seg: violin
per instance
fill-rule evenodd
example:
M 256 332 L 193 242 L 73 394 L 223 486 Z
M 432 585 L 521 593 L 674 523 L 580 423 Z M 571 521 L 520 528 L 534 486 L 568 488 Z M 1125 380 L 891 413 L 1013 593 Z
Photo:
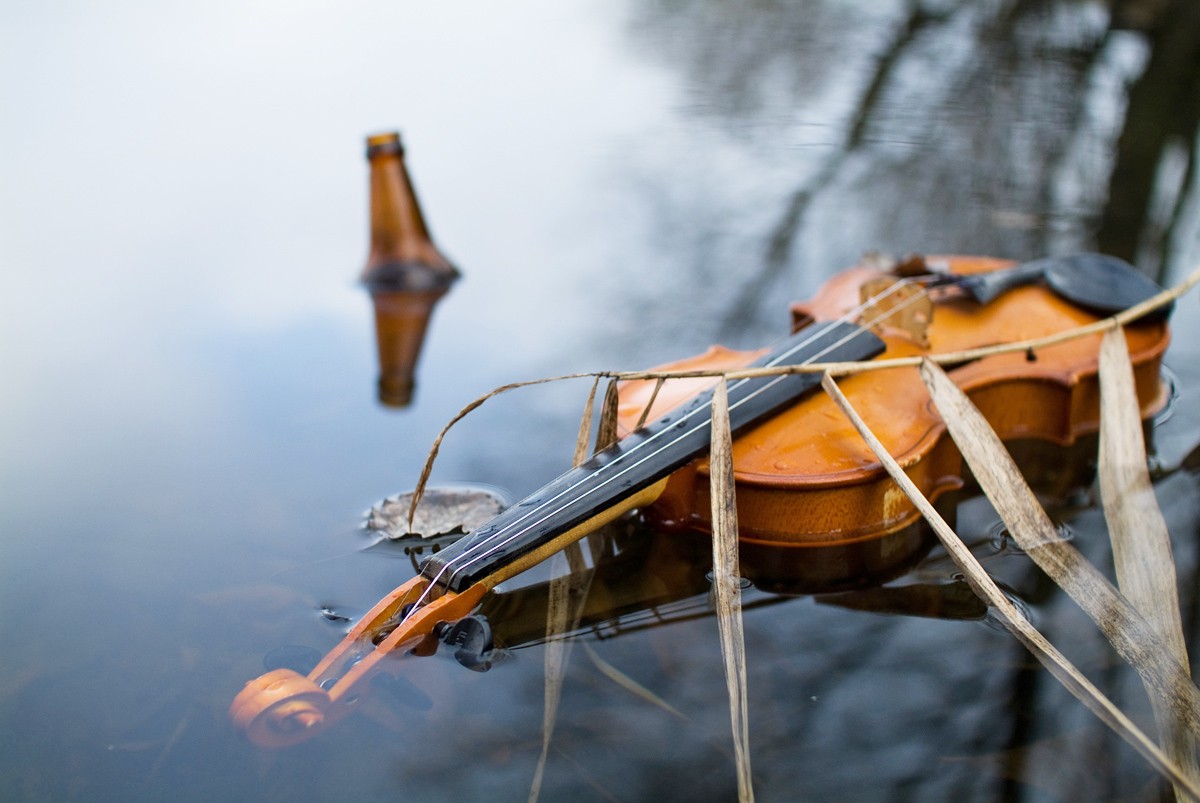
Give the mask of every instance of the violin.
M 740 435 L 733 443 L 735 494 L 743 573 L 757 584 L 827 587 L 852 575 L 874 572 L 922 549 L 923 538 L 908 527 L 921 517 L 909 499 L 888 476 L 857 431 L 826 394 L 814 394 Z M 1091 323 L 1158 291 L 1158 287 L 1115 258 L 1088 254 L 1021 264 L 992 258 L 952 257 L 940 259 L 945 274 L 964 278 L 953 293 L 945 292 L 932 314 L 929 295 L 904 310 L 929 318 L 915 330 L 885 313 L 879 326 L 886 348 L 878 359 L 963 351 L 990 345 L 1032 340 Z M 1003 441 L 1033 439 L 1065 448 L 1099 429 L 1098 351 L 1101 335 L 1097 334 L 1030 351 L 997 355 L 946 368 Z M 838 386 L 929 501 L 963 488 L 965 475 L 961 458 L 915 369 L 895 368 L 844 377 Z M 671 476 L 663 492 L 642 513 L 660 529 L 709 531 L 708 461 L 699 459 Z M 1168 391 L 1160 379 L 1161 361 L 1170 339 L 1165 317 L 1168 310 L 1125 329 L 1142 416 L 1145 420 L 1166 405 Z M 857 266 L 833 278 L 812 300 L 791 305 L 794 327 L 843 316 L 861 304 L 861 290 L 889 280 L 878 267 Z M 625 429 L 633 426 L 652 397 L 651 417 L 697 392 L 704 379 L 671 379 L 658 388 L 652 379 L 623 385 L 618 419 Z M 660 366 L 659 371 L 731 370 L 745 365 L 756 354 L 713 347 L 703 355 Z M 1041 284 L 1023 284 L 1046 269 L 1055 272 Z
M 718 348 L 668 367 L 695 376 L 623 382 L 618 392 L 621 438 L 422 563 L 418 575 L 386 596 L 305 676 L 291 669 L 275 669 L 247 683 L 229 708 L 232 721 L 256 744 L 277 748 L 307 739 L 361 706 L 373 678 L 402 672 L 406 662 L 387 658 L 431 655 L 443 641 L 462 651 L 481 637 L 469 618 L 494 587 L 634 509 L 666 528 L 706 530 L 709 508 L 706 455 L 711 437 L 712 387 L 724 371 L 751 368 L 726 382 L 742 555 L 785 554 L 789 560 L 749 564 L 801 566 L 839 545 L 877 545 L 880 554 L 898 549 L 890 539 L 906 530 L 919 515 L 826 395 L 812 392 L 822 375 L 806 366 L 942 354 L 1035 339 L 1092 323 L 1153 296 L 1160 289 L 1126 263 L 1095 253 L 1024 263 L 969 257 L 909 260 L 888 270 L 864 264 L 837 275 L 808 302 L 792 305 L 794 333 L 760 353 Z M 970 358 L 947 369 L 1003 438 L 1036 438 L 1066 445 L 1099 426 L 1097 334 L 1031 350 Z M 839 380 L 843 392 L 924 493 L 931 499 L 962 486 L 962 464 L 914 366 L 865 371 Z M 1167 399 L 1158 373 L 1169 339 L 1165 310 L 1125 327 L 1143 417 L 1153 414 Z

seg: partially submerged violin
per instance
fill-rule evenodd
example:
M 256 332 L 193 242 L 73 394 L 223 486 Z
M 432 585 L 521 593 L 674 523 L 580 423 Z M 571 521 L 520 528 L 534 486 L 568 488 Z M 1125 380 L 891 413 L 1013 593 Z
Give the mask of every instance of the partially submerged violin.
M 854 564 L 841 570 L 864 572 L 889 564 L 920 547 L 919 535 L 906 528 L 920 517 L 912 503 L 889 478 L 856 430 L 826 394 L 815 394 L 740 434 L 733 445 L 739 535 L 744 573 L 761 585 L 785 580 L 792 587 L 831 582 L 824 548 L 858 545 L 852 553 L 831 553 Z M 1126 308 L 1160 291 L 1156 285 L 1122 261 L 1093 253 L 1013 264 L 1004 260 L 974 257 L 942 258 L 943 272 L 915 283 L 899 282 L 868 265 L 851 268 L 828 282 L 812 300 L 791 307 L 797 327 L 860 312 L 864 287 L 871 307 L 861 317 L 879 331 L 887 349 L 877 359 L 948 353 L 1035 339 L 1076 328 Z M 996 355 L 944 368 L 977 406 L 1002 440 L 1032 439 L 1067 446 L 1099 429 L 1098 334 L 1035 350 Z M 963 486 L 963 462 L 914 368 L 891 368 L 841 378 L 838 386 L 930 501 Z M 699 459 L 671 476 L 664 490 L 644 513 L 660 528 L 709 530 L 708 461 Z M 1165 307 L 1126 331 L 1143 419 L 1160 409 L 1167 400 L 1159 369 L 1169 338 Z M 663 366 L 661 370 L 734 369 L 748 362 L 748 354 L 715 347 L 703 355 Z M 631 427 L 656 392 L 653 380 L 627 384 L 621 391 L 620 422 Z M 677 379 L 658 387 L 649 415 L 668 409 L 696 392 L 706 380 Z M 925 268 L 923 260 L 908 270 Z
M 305 677 L 290 669 L 275 669 L 248 683 L 231 705 L 231 718 L 257 745 L 282 747 L 308 738 L 355 709 L 365 697 L 372 677 L 404 670 L 397 657 L 430 655 L 442 640 L 463 650 L 480 637 L 467 618 L 491 589 L 636 507 L 660 525 L 705 530 L 709 506 L 705 460 L 711 437 L 711 389 L 719 372 L 746 367 L 776 368 L 956 352 L 983 346 L 1020 342 L 1077 328 L 1157 294 L 1158 287 L 1122 261 L 1092 253 L 1014 264 L 1000 260 L 958 257 L 910 260 L 891 271 L 863 265 L 836 276 L 811 301 L 793 306 L 794 333 L 775 347 L 754 354 L 718 349 L 669 367 L 702 374 L 693 378 L 626 382 L 619 392 L 623 437 L 423 563 L 419 574 L 380 601 Z M 859 543 L 895 550 L 889 538 L 911 524 L 918 515 L 847 421 L 824 394 L 811 393 L 821 373 L 800 372 L 750 376 L 727 382 L 739 528 L 744 554 L 785 553 L 787 561 L 749 561 L 749 565 L 800 566 L 829 546 Z M 948 368 L 1003 438 L 1037 438 L 1065 444 L 1098 427 L 1097 334 L 1019 353 L 994 354 Z M 935 497 L 962 484 L 961 460 L 913 367 L 869 371 L 842 379 L 842 391 L 927 496 Z M 1158 370 L 1169 339 L 1164 312 L 1125 328 L 1143 415 L 1151 415 L 1165 401 Z

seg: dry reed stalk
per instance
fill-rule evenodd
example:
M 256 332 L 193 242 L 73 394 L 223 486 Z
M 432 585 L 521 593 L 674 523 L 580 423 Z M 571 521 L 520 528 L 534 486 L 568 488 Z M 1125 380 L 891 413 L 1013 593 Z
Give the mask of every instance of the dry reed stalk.
M 642 699 L 683 721 L 688 719 L 684 714 L 647 688 L 606 661 L 585 641 L 579 641 L 580 645 L 600 673 L 616 684 Z
M 1200 694 L 1188 671 L 1140 613 L 1074 546 L 1063 540 L 1020 473 L 1014 461 L 976 407 L 941 368 L 928 361 L 921 366 L 921 374 L 955 444 L 1014 539 L 1030 558 L 1089 615 L 1121 656 L 1140 674 L 1145 684 L 1164 699 L 1193 733 L 1200 734 Z
M 645 405 L 636 425 L 634 428 L 637 429 L 644 425 L 657 398 L 666 380 L 661 377 L 657 378 L 649 399 Z
M 618 408 L 619 400 L 617 383 L 614 379 L 608 383 L 601 413 L 601 418 L 596 436 L 596 451 L 600 450 L 616 442 L 619 436 L 618 425 Z
M 618 409 L 619 398 L 616 380 L 610 380 L 607 385 L 601 409 L 601 415 L 597 428 L 593 452 L 597 452 L 616 442 L 619 438 Z M 608 555 L 612 548 L 611 540 L 593 533 L 586 536 L 593 567 Z
M 551 578 L 549 585 L 546 629 L 547 639 L 544 658 L 545 681 L 542 748 L 528 799 L 529 803 L 535 803 L 539 797 L 561 695 L 565 669 L 574 639 L 552 639 L 553 635 L 572 631 L 579 623 L 593 575 L 586 563 L 579 542 L 573 542 L 563 549 L 568 565 L 568 573 Z M 596 376 L 591 386 L 580 423 L 573 463 L 577 467 L 587 459 L 596 392 L 601 377 Z M 609 382 L 594 449 L 599 450 L 613 441 L 616 436 L 615 383 Z M 594 561 L 598 556 L 599 545 L 593 535 L 588 535 Z
M 592 582 L 593 575 L 583 557 L 583 551 L 577 541 L 564 547 L 568 574 L 551 577 L 546 608 L 546 685 L 541 725 L 541 753 L 529 793 L 529 803 L 535 803 L 540 794 L 559 704 L 563 696 L 563 680 L 574 639 L 553 639 L 553 634 L 568 633 L 578 627 Z M 600 414 L 600 424 L 596 429 L 595 452 L 617 440 L 617 384 L 611 381 L 605 390 L 604 408 Z M 595 376 L 580 421 L 580 431 L 576 437 L 574 463 L 577 468 L 587 459 L 596 393 L 601 377 Z M 588 535 L 588 544 L 592 549 L 593 564 L 598 559 L 601 547 L 594 533 Z
M 651 405 L 666 378 L 718 377 L 723 424 L 728 429 L 726 381 L 743 378 L 821 372 L 823 386 L 846 412 L 888 470 L 930 522 L 977 592 L 1000 612 L 1006 625 L 1066 687 L 1175 783 L 1177 791 L 1197 797 L 1197 787 L 1177 764 L 1171 762 L 1038 633 L 1005 598 L 947 525 L 868 430 L 837 388 L 832 377 L 905 366 L 919 366 L 935 400 L 934 385 L 945 385 L 960 395 L 971 412 L 975 408 L 935 364 L 960 363 L 993 355 L 1041 348 L 1092 334 L 1108 332 L 1177 300 L 1200 281 L 1199 267 L 1180 284 L 1110 318 L 1050 336 L 1001 345 L 926 356 L 845 363 L 818 363 L 734 370 L 591 372 L 513 383 L 492 390 L 467 405 L 441 430 L 430 450 L 412 496 L 409 518 L 410 527 L 444 437 L 457 422 L 494 396 L 517 388 L 582 377 L 610 378 L 597 437 L 598 449 L 616 439 L 617 381 L 656 379 Z M 1200 695 L 1186 669 L 1186 655 L 1160 650 L 1161 641 L 1135 608 L 1071 547 L 1063 543 L 1034 498 L 1035 511 L 1022 504 L 1005 508 L 1017 526 L 1005 520 L 1019 545 L 1095 619 L 1121 654 L 1139 671 L 1148 689 L 1192 735 L 1200 735 Z M 751 800 L 744 657 L 736 558 L 736 514 L 733 507 L 732 467 L 718 471 L 719 450 L 732 447 L 728 431 L 718 437 L 718 401 L 714 394 L 713 413 L 712 483 L 714 552 L 714 587 L 718 599 L 730 592 L 719 590 L 717 563 L 731 560 L 722 541 L 732 542 L 733 616 L 719 614 L 738 764 L 739 794 Z M 536 798 L 549 741 L 548 728 L 531 801 Z M 1011 459 L 985 421 L 984 429 L 1010 464 Z M 590 423 L 591 406 L 596 387 L 594 381 L 581 433 Z M 1002 461 L 999 487 L 1012 479 Z M 961 561 L 973 563 L 981 576 L 974 577 Z M 989 449 L 985 448 L 982 466 L 989 466 Z M 644 423 L 650 409 L 648 404 L 637 425 Z M 583 563 L 578 551 L 568 558 Z M 599 547 L 591 543 L 594 558 Z
M 605 371 L 578 373 L 508 384 L 492 390 L 468 404 L 446 424 L 433 443 L 413 493 L 409 514 L 410 526 L 444 437 L 456 423 L 492 397 L 518 388 L 577 378 L 610 378 L 609 394 L 616 394 L 615 381 L 710 377 L 731 380 L 750 377 L 773 376 L 795 373 L 819 373 L 839 376 L 898 367 L 917 366 L 928 359 L 940 364 L 965 362 L 997 354 L 1035 349 L 1106 331 L 1116 323 L 1123 325 L 1175 301 L 1200 282 L 1200 267 L 1179 284 L 1110 318 L 1050 336 L 994 346 L 932 355 L 846 363 L 811 363 L 751 369 L 726 370 L 648 371 L 618 372 Z
M 1105 333 L 1100 354 L 1101 418 L 1098 474 L 1104 512 L 1109 531 L 1119 588 L 1144 617 L 1186 672 L 1190 670 L 1176 586 L 1176 572 L 1170 537 L 1146 469 L 1146 453 L 1135 385 L 1126 341 L 1120 326 Z M 1169 699 L 1163 697 L 1153 686 L 1146 685 L 1164 750 L 1200 785 L 1200 768 L 1197 764 L 1196 737 L 1175 713 Z M 1182 790 L 1176 789 L 1177 797 L 1182 797 Z
M 553 577 L 548 587 L 547 636 L 572 630 L 576 625 L 590 586 L 591 574 L 584 562 L 582 551 L 578 543 L 573 543 L 563 550 L 569 565 L 569 573 Z M 573 644 L 573 639 L 548 639 L 545 646 L 544 659 L 545 680 L 542 747 L 528 799 L 532 803 L 539 797 L 561 696 L 566 664 Z
M 488 400 L 496 396 L 516 389 L 570 379 L 589 377 L 595 378 L 605 375 L 596 373 L 580 373 L 512 383 L 498 387 L 478 397 L 460 410 L 440 431 L 431 447 L 413 492 L 409 511 L 408 520 L 410 531 L 416 511 L 422 497 L 442 442 L 453 426 Z
M 829 363 L 813 362 L 795 365 L 725 370 L 654 371 L 625 372 L 610 374 L 621 381 L 652 379 L 723 377 L 727 380 L 804 373 L 818 373 L 839 376 L 902 367 L 918 366 L 927 360 L 940 364 L 958 364 L 1000 354 L 1035 350 L 1091 335 L 1104 333 L 1115 325 L 1125 325 L 1174 302 L 1200 282 L 1200 267 L 1181 283 L 1111 317 L 1051 335 L 1003 344 L 929 355 L 866 361 Z
M 594 410 L 596 392 L 601 378 L 597 376 L 593 379 L 581 418 L 573 459 L 573 466 L 578 466 L 586 460 L 587 456 Z
M 726 382 L 720 381 L 714 388 L 712 403 L 711 449 L 710 455 L 711 511 L 713 551 L 712 586 L 729 698 L 739 796 L 739 801 L 753 801 L 753 792 L 749 748 L 748 703 L 744 637 L 741 613 L 741 583 L 738 555 L 738 531 L 732 460 L 732 438 L 729 419 Z
M 977 594 L 995 610 L 1001 622 L 1047 669 L 1061 683 L 1102 721 L 1135 749 L 1161 774 L 1192 797 L 1200 800 L 1200 790 L 1180 767 L 1163 753 L 1150 739 L 1035 628 L 1002 592 L 975 557 L 869 429 L 841 392 L 831 375 L 822 378 L 822 386 L 848 417 L 888 472 L 930 524 L 945 549 Z

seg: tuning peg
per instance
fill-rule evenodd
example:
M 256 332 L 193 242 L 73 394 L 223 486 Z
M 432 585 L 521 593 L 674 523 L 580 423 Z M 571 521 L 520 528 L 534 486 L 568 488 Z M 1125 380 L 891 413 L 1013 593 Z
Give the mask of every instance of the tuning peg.
M 447 645 L 456 647 L 455 658 L 463 666 L 474 671 L 486 671 L 491 667 L 494 647 L 492 630 L 485 616 L 481 615 L 471 615 L 452 623 L 441 623 L 435 630 L 435 635 Z

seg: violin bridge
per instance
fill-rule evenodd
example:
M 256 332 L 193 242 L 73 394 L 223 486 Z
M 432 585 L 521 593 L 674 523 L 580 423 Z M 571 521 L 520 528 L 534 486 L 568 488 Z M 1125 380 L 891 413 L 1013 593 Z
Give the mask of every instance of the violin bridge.
M 924 350 L 930 346 L 928 329 L 933 317 L 933 301 L 929 293 L 923 285 L 889 276 L 881 276 L 862 283 L 860 290 L 860 297 L 865 309 L 861 317 L 862 323 L 878 333 L 885 329 L 900 330 Z

